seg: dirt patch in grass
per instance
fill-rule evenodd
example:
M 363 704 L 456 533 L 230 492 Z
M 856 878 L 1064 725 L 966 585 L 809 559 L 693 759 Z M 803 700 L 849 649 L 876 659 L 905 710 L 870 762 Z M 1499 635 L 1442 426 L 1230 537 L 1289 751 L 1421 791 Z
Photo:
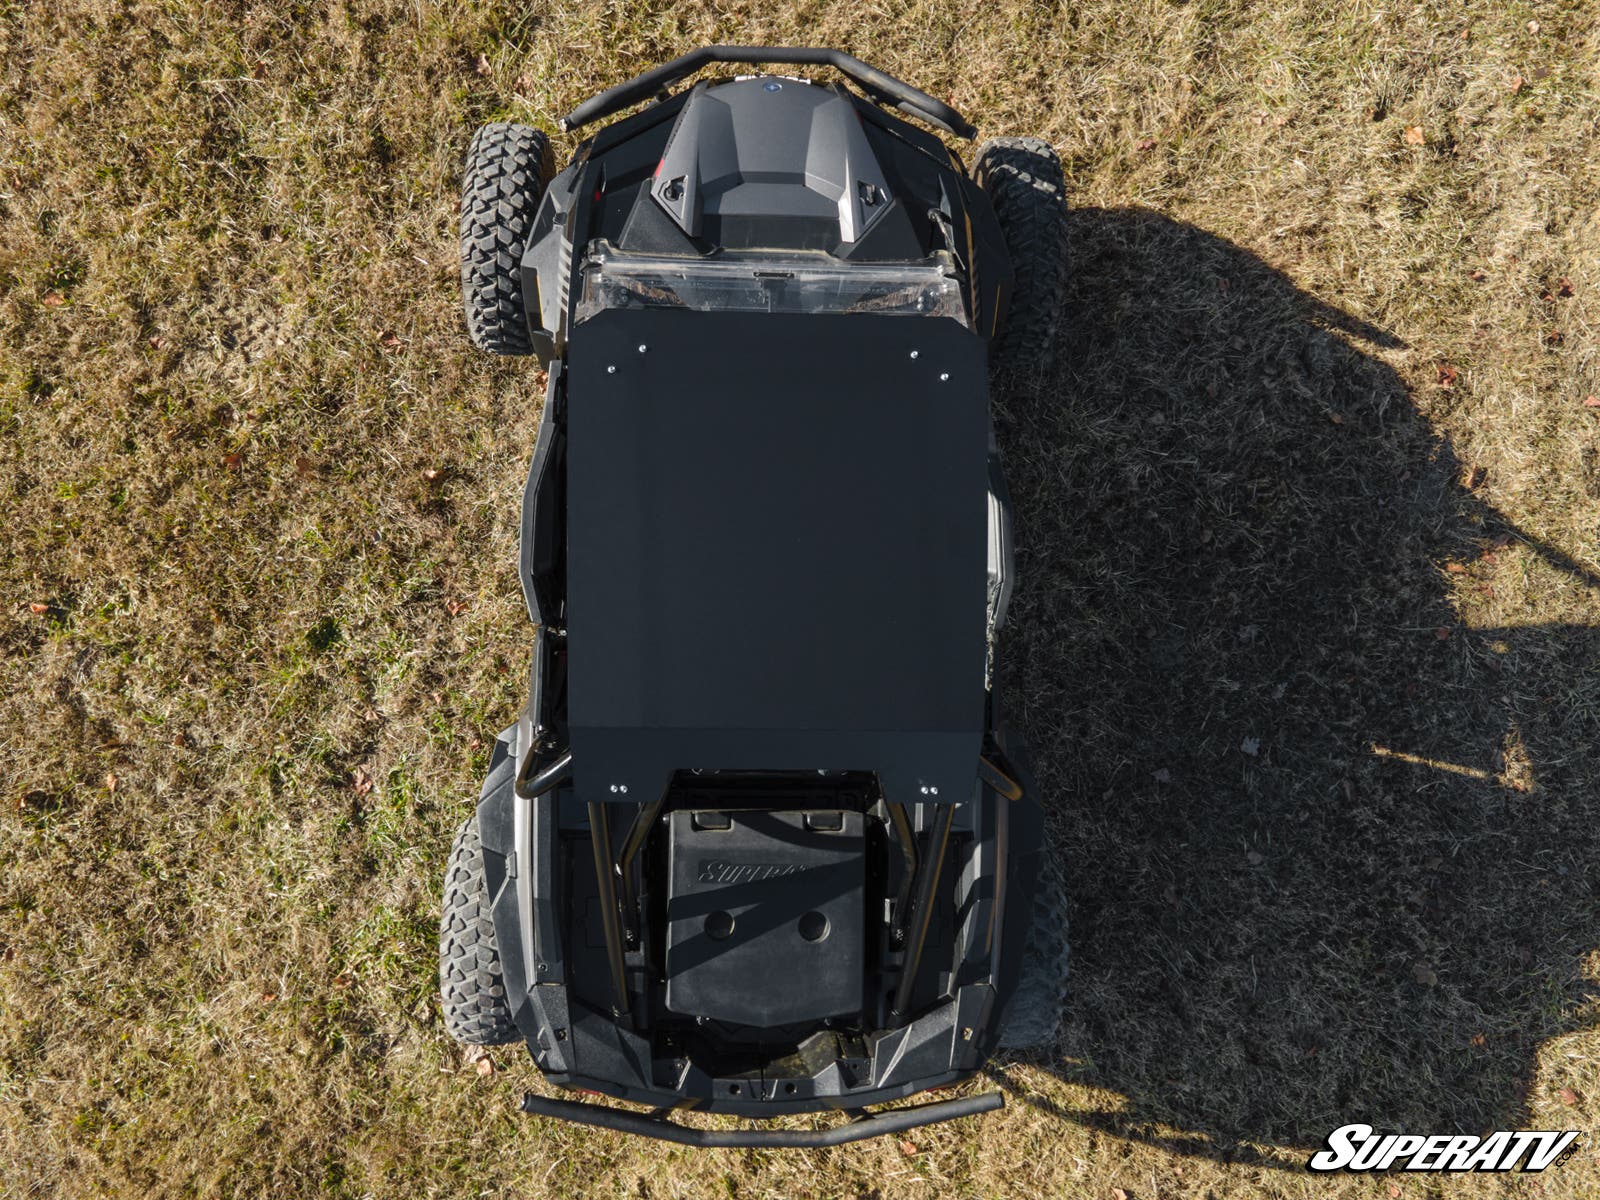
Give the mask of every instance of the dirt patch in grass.
M 77 0 L 0 8 L 0 683 L 0 1153 L 11 1187 L 27 1195 L 967 1195 L 1208 1196 L 1393 1195 L 1386 1180 L 1311 1180 L 1299 1168 L 1330 1129 L 1349 1120 L 1425 1132 L 1597 1127 L 1600 838 L 1600 408 L 1600 198 L 1597 18 L 1574 5 L 907 4 L 860 6 L 286 4 L 190 6 Z M 541 393 L 531 371 L 470 352 L 454 292 L 456 171 L 474 125 L 497 116 L 539 123 L 647 64 L 714 41 L 836 44 L 958 104 L 988 135 L 1038 133 L 1062 150 L 1073 195 L 1073 279 L 1054 370 L 1003 390 L 1000 435 L 1016 495 L 1021 576 L 1004 670 L 1011 710 L 1030 734 L 1072 887 L 1076 975 L 1058 1048 L 996 1069 L 1009 1108 L 980 1122 L 833 1152 L 688 1154 L 516 1117 L 511 1101 L 537 1074 L 514 1052 L 485 1077 L 443 1035 L 433 989 L 436 893 L 448 844 L 524 685 L 528 633 L 514 571 L 516 507 Z M 1578 1197 L 1600 1187 L 1590 1136 L 1575 1159 L 1518 1189 Z M 1400 1195 L 1499 1195 L 1507 1180 L 1410 1178 Z

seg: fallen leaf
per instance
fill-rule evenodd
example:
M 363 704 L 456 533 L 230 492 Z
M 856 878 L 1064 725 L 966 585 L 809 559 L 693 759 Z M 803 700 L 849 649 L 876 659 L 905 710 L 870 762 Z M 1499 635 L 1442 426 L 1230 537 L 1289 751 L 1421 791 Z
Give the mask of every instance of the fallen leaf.
M 1571 280 L 1566 277 L 1560 277 L 1557 282 L 1556 290 L 1556 294 L 1561 297 L 1570 297 L 1574 295 L 1575 289 Z
M 343 990 L 350 988 L 355 981 L 353 975 L 346 973 L 342 973 L 333 980 L 333 987 Z
M 428 468 L 423 471 L 422 475 L 425 481 L 432 482 L 439 479 L 441 472 L 435 468 Z
M 1155 149 L 1158 143 L 1154 138 L 1147 137 L 1140 139 L 1136 145 L 1137 150 L 1143 152 L 1147 152 Z
M 1450 562 L 1446 564 L 1446 572 L 1453 574 L 1466 574 L 1466 567 L 1462 564 L 1458 562 Z
M 381 345 L 387 348 L 395 348 L 401 345 L 401 339 L 391 330 L 387 330 L 380 334 L 378 339 Z
M 1571 1107 L 1578 1104 L 1580 1098 L 1574 1089 L 1567 1087 L 1563 1087 L 1560 1091 L 1559 1095 L 1562 1103 L 1566 1106 Z
M 276 1000 L 277 997 L 276 993 L 268 991 L 261 994 L 260 999 L 260 1003 L 271 1003 Z
M 476 70 L 479 75 L 487 77 L 492 74 L 493 68 L 486 56 L 482 52 L 478 56 L 476 64 Z
M 1470 490 L 1475 490 L 1485 482 L 1487 477 L 1487 469 L 1480 465 L 1475 465 L 1468 468 L 1464 474 L 1463 479 L 1464 486 Z
M 908 1156 L 915 1156 L 918 1152 L 918 1147 L 913 1143 L 906 1140 L 901 1140 L 899 1144 L 901 1151 Z
M 1509 546 L 1511 541 L 1511 535 L 1507 534 L 1500 534 L 1491 540 L 1490 545 L 1492 549 L 1501 550 Z
M 1438 976 L 1433 969 L 1424 964 L 1419 963 L 1413 965 L 1412 972 L 1415 982 L 1420 985 L 1430 987 L 1436 986 L 1438 982 Z
M 458 616 L 468 608 L 467 602 L 452 599 L 446 602 L 446 606 L 447 610 L 452 617 Z
M 47 291 L 43 298 L 44 305 L 48 307 L 60 307 L 65 303 L 65 299 L 59 292 L 53 291 Z
M 1419 126 L 1412 126 L 1405 129 L 1404 140 L 1408 145 L 1417 146 L 1424 145 L 1426 140 L 1423 129 Z
M 1539 20 L 1529 20 L 1526 27 L 1530 33 L 1535 34 L 1540 32 L 1541 26 Z
M 1509 90 L 1513 96 L 1520 94 L 1524 87 L 1526 80 L 1519 74 L 1510 79 Z
M 1264 861 L 1264 857 L 1260 852 L 1253 850 L 1249 850 L 1246 856 L 1248 863 L 1253 866 L 1260 866 Z
M 166 344 L 165 339 L 159 335 L 148 338 L 148 345 L 153 349 L 162 349 Z
M 370 774 L 363 768 L 357 768 L 352 774 L 352 790 L 358 795 L 367 795 L 374 790 L 374 782 Z
M 108 772 L 104 777 L 103 783 L 108 792 L 114 794 L 117 790 L 120 781 L 116 775 Z
M 36 615 L 43 615 L 49 611 L 49 605 L 44 603 L 34 602 L 29 604 L 30 612 Z
M 1480 268 L 1476 268 L 1470 274 L 1470 278 L 1474 281 L 1481 282 L 1487 279 L 1487 272 Z
M 234 452 L 224 456 L 223 463 L 226 469 L 230 471 L 236 471 L 242 463 L 242 453 Z
M 1545 333 L 1543 337 L 1544 344 L 1551 346 L 1559 345 L 1564 339 L 1564 335 L 1560 330 L 1552 328 Z
M 1388 1183 L 1388 1191 L 1391 1198 L 1399 1198 L 1402 1194 L 1402 1190 L 1399 1184 L 1392 1181 Z
M 1169 769 L 1165 768 L 1160 768 L 1153 772 L 1152 776 L 1155 782 L 1163 784 L 1170 783 L 1171 779 L 1171 773 Z
M 1338 413 L 1329 413 L 1329 420 L 1337 426 L 1341 426 L 1345 424 L 1345 419 L 1343 415 Z
M 475 1064 L 475 1068 L 478 1075 L 486 1078 L 492 1076 L 495 1070 L 495 1066 L 493 1061 L 489 1056 L 485 1055 L 477 1060 Z
M 14 947 L 8 946 L 0 954 L 0 959 L 8 963 L 14 960 L 15 956 L 15 951 Z
M 1447 627 L 1440 627 L 1436 628 L 1434 635 L 1437 640 L 1442 641 L 1448 640 L 1451 635 L 1451 630 Z
M 1583 406 L 1591 408 L 1600 408 L 1600 395 L 1588 394 L 1583 401 Z
M 1438 386 L 1444 389 L 1453 388 L 1458 378 L 1458 373 L 1454 367 L 1446 364 L 1440 364 L 1437 369 L 1437 380 Z
M 1129 1200 L 1129 1193 L 1121 1187 L 1112 1188 L 1112 1194 L 1113 1200 Z
M 1484 1048 L 1487 1044 L 1487 1040 L 1484 1034 L 1480 1033 L 1473 1035 L 1470 1040 L 1472 1045 L 1477 1048 Z

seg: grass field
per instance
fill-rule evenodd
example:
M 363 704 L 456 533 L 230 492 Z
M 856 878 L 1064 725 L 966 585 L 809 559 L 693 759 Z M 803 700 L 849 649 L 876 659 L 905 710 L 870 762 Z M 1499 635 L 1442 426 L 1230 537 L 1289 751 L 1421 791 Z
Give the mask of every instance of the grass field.
M 1594 1196 L 1600 1187 L 1600 405 L 1600 189 L 1600 10 L 1586 0 L 1423 3 L 889 0 L 871 3 L 433 3 L 428 0 L 0 0 L 0 1194 L 38 1196 L 1194 1197 Z M 955 102 L 989 135 L 1038 133 L 1062 151 L 1072 195 L 1072 276 L 1055 372 L 999 396 L 1021 550 L 1006 687 L 1033 745 L 1072 890 L 1076 970 L 1059 1046 L 993 1072 L 1011 1098 L 1003 1115 L 835 1151 L 689 1153 L 541 1123 L 511 1111 L 537 1075 L 523 1053 L 496 1053 L 489 1075 L 443 1035 L 435 995 L 436 897 L 450 835 L 472 802 L 493 738 L 520 706 L 529 636 L 514 569 L 517 502 L 541 399 L 530 368 L 470 351 L 459 311 L 455 230 L 459 162 L 475 125 L 502 116 L 544 126 L 588 93 L 701 42 L 832 43 Z M 1541 1177 L 1311 1177 L 1300 1168 L 1333 1127 L 1353 1120 L 1425 1133 L 1515 1127 L 1585 1130 L 1579 1154 Z

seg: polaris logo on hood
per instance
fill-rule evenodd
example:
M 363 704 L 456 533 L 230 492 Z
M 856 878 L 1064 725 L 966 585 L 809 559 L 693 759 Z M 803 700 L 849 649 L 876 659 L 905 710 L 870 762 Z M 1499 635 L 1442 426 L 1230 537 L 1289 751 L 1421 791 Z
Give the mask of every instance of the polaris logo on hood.
M 1307 1165 L 1312 1172 L 1350 1171 L 1355 1172 L 1386 1171 L 1392 1169 L 1423 1172 L 1508 1172 L 1520 1166 L 1524 1172 L 1539 1172 L 1571 1155 L 1577 1131 L 1495 1131 L 1486 1136 L 1441 1134 L 1427 1135 L 1377 1134 L 1369 1124 L 1350 1124 L 1335 1130 L 1327 1139 L 1327 1148 L 1312 1156 Z
M 719 860 L 700 860 L 697 879 L 701 883 L 733 884 L 766 880 L 792 874 L 802 869 L 799 865 L 791 863 L 732 863 Z

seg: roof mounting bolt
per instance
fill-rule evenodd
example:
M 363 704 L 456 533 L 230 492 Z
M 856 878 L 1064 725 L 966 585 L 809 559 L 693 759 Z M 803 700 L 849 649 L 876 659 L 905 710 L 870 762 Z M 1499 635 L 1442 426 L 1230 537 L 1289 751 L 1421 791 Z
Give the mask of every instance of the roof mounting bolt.
M 608 365 L 606 369 L 608 374 L 615 374 L 617 369 L 615 365 Z
M 638 347 L 638 353 L 642 354 L 646 353 L 648 348 L 646 344 L 640 344 Z
M 615 794 L 619 791 L 618 785 L 612 784 L 609 789 L 611 793 Z
M 930 793 L 930 788 L 926 785 L 922 785 L 920 788 L 920 794 L 926 795 Z
M 939 374 L 939 378 L 941 382 L 948 381 L 950 377 L 949 372 Z
M 619 787 L 616 790 L 623 794 L 627 794 L 628 790 L 628 786 L 625 784 L 617 786 Z
M 932 786 L 925 790 L 927 790 L 929 794 L 936 796 L 939 794 L 939 790 L 937 786 Z
M 914 360 L 918 358 L 920 353 L 919 350 L 914 349 L 909 352 L 909 357 Z

